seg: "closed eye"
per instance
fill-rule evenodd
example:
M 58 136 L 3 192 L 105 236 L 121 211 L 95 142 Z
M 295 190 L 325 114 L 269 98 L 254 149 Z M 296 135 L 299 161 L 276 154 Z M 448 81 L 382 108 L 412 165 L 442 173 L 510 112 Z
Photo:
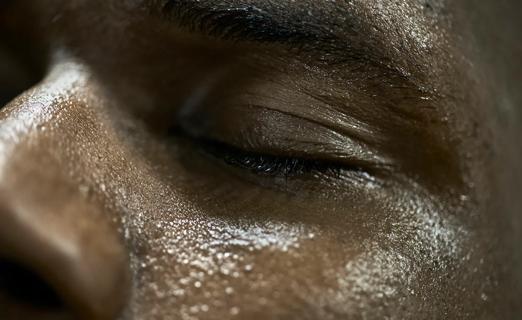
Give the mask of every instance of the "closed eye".
M 283 178 L 287 179 L 307 175 L 326 175 L 335 177 L 340 175 L 343 166 L 325 161 L 298 157 L 280 156 L 250 152 L 228 145 L 224 143 L 210 140 L 197 140 L 198 145 L 203 152 L 231 166 L 245 170 L 257 175 L 269 177 Z

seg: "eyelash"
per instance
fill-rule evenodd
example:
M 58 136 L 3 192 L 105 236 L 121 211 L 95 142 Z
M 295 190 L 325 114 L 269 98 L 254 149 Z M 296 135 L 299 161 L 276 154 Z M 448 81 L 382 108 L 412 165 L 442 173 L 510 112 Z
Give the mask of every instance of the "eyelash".
M 339 176 L 341 167 L 321 161 L 294 157 L 289 157 L 261 154 L 245 151 L 221 142 L 211 141 L 200 141 L 200 145 L 203 151 L 213 157 L 222 161 L 231 166 L 246 170 L 257 175 L 276 178 L 278 177 L 287 179 L 307 175 L 318 175 Z

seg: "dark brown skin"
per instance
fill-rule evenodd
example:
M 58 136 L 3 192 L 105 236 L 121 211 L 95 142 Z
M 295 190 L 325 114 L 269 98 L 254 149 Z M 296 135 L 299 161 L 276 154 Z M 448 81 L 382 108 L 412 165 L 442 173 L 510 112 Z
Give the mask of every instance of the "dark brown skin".
M 519 244 L 522 239 L 522 150 L 519 137 L 522 133 L 521 1 L 515 0 L 418 1 L 235 0 L 167 1 L 153 0 L 17 0 L 0 5 L 0 37 L 6 40 L 0 49 L 2 101 L 11 100 L 0 112 L 0 319 L 521 319 L 522 255 Z

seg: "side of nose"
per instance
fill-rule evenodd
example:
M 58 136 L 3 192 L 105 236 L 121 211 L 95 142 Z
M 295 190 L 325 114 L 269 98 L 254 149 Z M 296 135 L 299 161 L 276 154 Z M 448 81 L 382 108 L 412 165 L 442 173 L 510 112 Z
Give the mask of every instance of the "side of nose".
M 62 319 L 67 316 L 74 319 L 114 319 L 122 309 L 128 295 L 130 279 L 127 254 L 119 233 L 115 217 L 110 215 L 102 199 L 86 194 L 74 181 L 82 181 L 81 170 L 72 174 L 63 168 L 62 163 L 79 160 L 73 158 L 67 159 L 67 154 L 74 154 L 75 143 L 73 134 L 43 130 L 55 116 L 63 121 L 80 121 L 86 117 L 63 114 L 48 116 L 57 112 L 81 113 L 81 108 L 71 108 L 70 104 L 76 101 L 72 95 L 77 94 L 76 88 L 83 85 L 78 69 L 63 67 L 42 84 L 10 105 L 9 110 L 0 120 L 0 319 L 49 319 L 49 307 L 60 310 L 52 310 Z M 68 150 L 60 153 L 51 149 L 59 146 Z M 53 130 L 65 130 L 67 124 Z

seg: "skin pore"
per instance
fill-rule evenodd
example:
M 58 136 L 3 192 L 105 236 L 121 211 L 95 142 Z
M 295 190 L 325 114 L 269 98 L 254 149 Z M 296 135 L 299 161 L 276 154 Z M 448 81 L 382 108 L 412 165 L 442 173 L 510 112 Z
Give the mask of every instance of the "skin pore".
M 520 30 L 521 4 L 514 0 L 493 1 L 409 0 L 400 1 L 180 0 L 19 0 L 0 5 L 0 37 L 10 40 L 1 46 L 1 101 L 8 101 L 0 111 L 0 319 L 515 319 L 521 316 L 522 269 L 520 248 L 522 200 L 520 196 L 522 152 L 518 138 L 522 132 L 520 46 L 515 30 Z

